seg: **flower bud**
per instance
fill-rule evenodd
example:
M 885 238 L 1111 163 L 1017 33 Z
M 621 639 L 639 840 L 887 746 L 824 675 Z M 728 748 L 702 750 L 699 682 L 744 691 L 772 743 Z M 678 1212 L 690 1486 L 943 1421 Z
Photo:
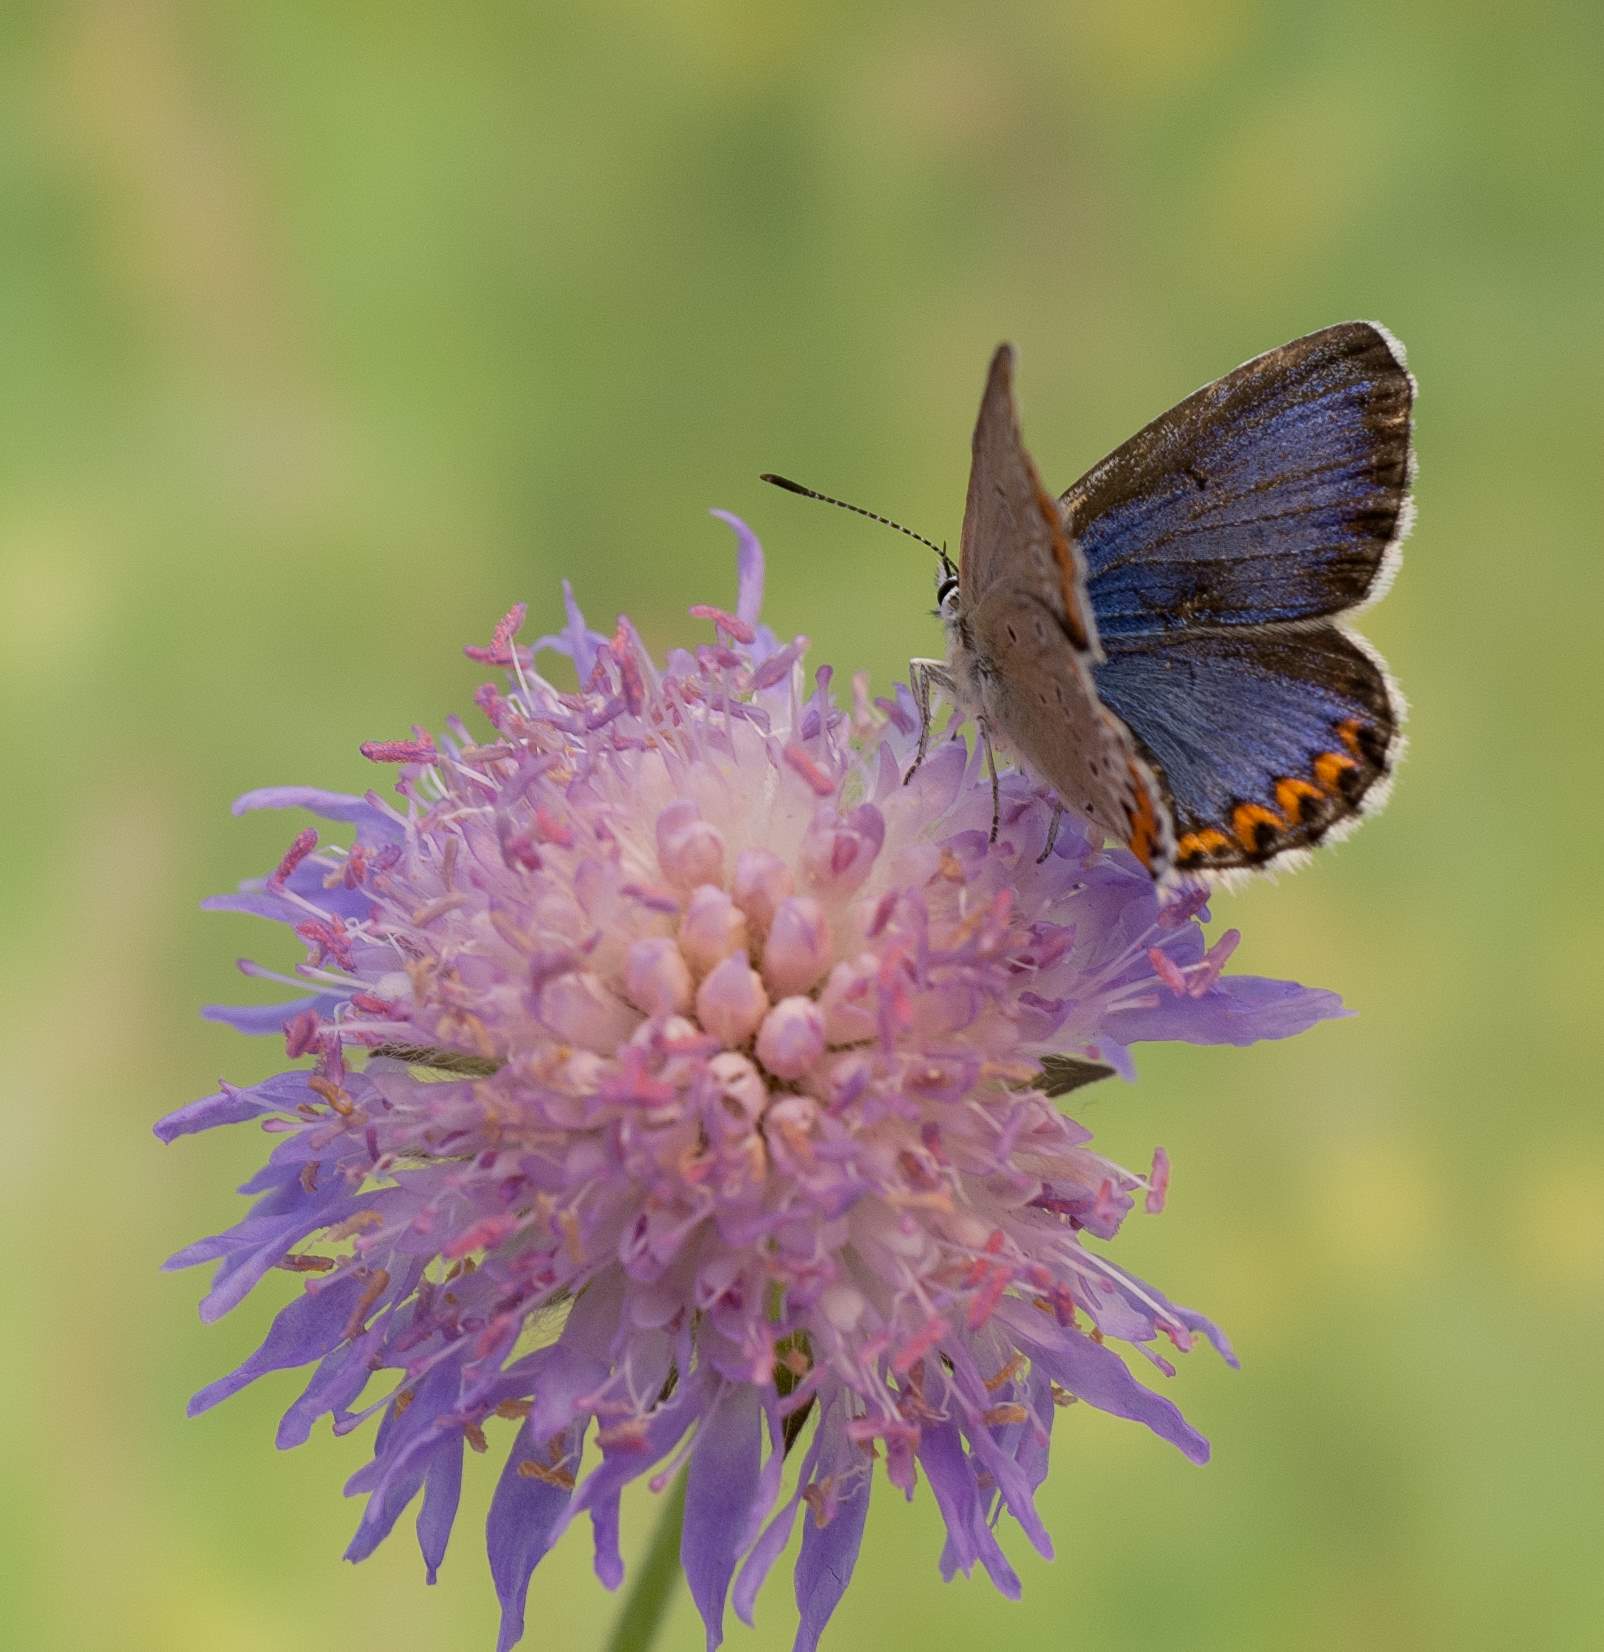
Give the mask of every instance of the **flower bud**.
M 670 937 L 646 937 L 630 943 L 625 962 L 625 992 L 630 1002 L 647 1015 L 664 1015 L 685 1011 L 692 1002 L 692 982 L 689 967 L 678 944 Z
M 830 933 L 820 902 L 808 896 L 791 896 L 781 902 L 775 911 L 764 948 L 762 969 L 766 985 L 776 996 L 807 992 L 818 982 L 828 963 Z
M 659 864 L 668 881 L 683 887 L 691 887 L 701 883 L 721 884 L 724 876 L 725 843 L 717 829 L 701 819 L 696 803 L 682 799 L 665 807 L 657 816 L 656 833 Z
M 844 1045 L 856 1043 L 877 1036 L 877 965 L 873 955 L 864 954 L 855 960 L 838 962 L 831 971 L 819 999 L 827 1039 L 831 1044 Z
M 593 972 L 572 970 L 544 984 L 538 996 L 540 1018 L 559 1041 L 600 1053 L 610 1052 L 627 1039 L 640 1020 L 637 1014 L 613 995 Z
M 724 890 L 710 884 L 703 884 L 692 892 L 680 928 L 680 947 L 683 954 L 698 972 L 705 973 L 733 954 L 745 950 L 747 942 L 746 920 Z
M 757 1030 L 768 1007 L 768 998 L 757 972 L 750 968 L 746 954 L 742 950 L 723 960 L 705 978 L 696 995 L 697 1014 L 703 1029 L 729 1046 L 739 1046 L 747 1042 Z
M 777 856 L 767 849 L 746 849 L 736 859 L 732 888 L 734 900 L 744 913 L 756 933 L 767 931 L 781 902 L 793 892 L 794 881 L 790 868 Z
M 864 803 L 843 817 L 831 804 L 821 807 L 808 827 L 801 848 L 801 859 L 815 888 L 837 895 L 853 892 L 866 880 L 885 839 L 884 817 L 873 804 Z
M 756 1051 L 759 1060 L 766 1069 L 781 1079 L 794 1080 L 803 1076 L 818 1060 L 825 1048 L 823 1020 L 817 1005 L 805 997 L 793 996 L 782 1000 L 768 1012 L 758 1033 Z

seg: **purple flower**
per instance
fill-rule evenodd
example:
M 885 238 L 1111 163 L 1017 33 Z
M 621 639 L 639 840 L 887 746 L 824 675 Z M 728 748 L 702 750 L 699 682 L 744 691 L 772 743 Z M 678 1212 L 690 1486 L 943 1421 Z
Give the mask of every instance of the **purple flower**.
M 348 1556 L 365 1557 L 421 1493 L 417 1530 L 431 1581 L 454 1523 L 464 1446 L 506 1454 L 487 1529 L 505 1649 L 520 1639 L 530 1572 L 571 1522 L 589 1516 L 601 1581 L 618 1584 L 620 1493 L 643 1475 L 658 1490 L 687 1469 L 683 1572 L 716 1647 L 727 1600 L 749 1622 L 760 1583 L 801 1517 L 798 1648 L 813 1648 L 851 1574 L 875 1477 L 911 1495 L 922 1471 L 948 1528 L 942 1575 L 981 1566 L 1011 1596 L 1019 1585 L 993 1529 L 1004 1508 L 1043 1555 L 1051 1546 L 1034 1506 L 1057 1410 L 1074 1399 L 1143 1423 L 1198 1462 L 1208 1447 L 1169 1400 L 1131 1375 L 1118 1344 L 1172 1373 L 1154 1345 L 1223 1337 L 1104 1255 L 1135 1195 L 1161 1205 L 1168 1161 L 1141 1176 L 1103 1159 L 1047 1095 L 1108 1064 L 1126 1073 L 1136 1039 L 1239 1043 L 1296 1032 L 1340 1009 L 1332 994 L 1222 972 L 1234 935 L 1205 950 L 1196 891 L 1162 901 L 1135 860 L 1065 827 L 1041 864 L 1051 805 L 1023 774 L 1003 778 L 1001 835 L 990 844 L 991 791 L 975 752 L 949 738 L 904 785 L 918 732 L 909 696 L 872 702 L 860 677 L 845 705 L 759 622 L 763 558 L 749 531 L 728 517 L 740 540 L 736 611 L 698 608 L 713 638 L 655 664 L 627 620 L 597 635 L 568 596 L 565 628 L 528 649 L 515 643 L 521 607 L 471 656 L 508 670 L 476 697 L 488 726 L 374 743 L 367 755 L 400 766 L 399 803 L 292 788 L 249 793 L 236 808 L 298 807 L 344 827 L 339 848 L 302 830 L 273 874 L 214 904 L 287 923 L 307 947 L 300 999 L 271 1009 L 208 1011 L 250 1032 L 278 1032 L 308 1065 L 191 1103 L 157 1126 L 162 1139 L 252 1118 L 275 1140 L 245 1220 L 180 1252 L 169 1265 L 219 1264 L 202 1316 L 220 1316 L 273 1267 L 307 1275 L 255 1354 L 190 1402 L 199 1413 L 270 1369 L 315 1367 L 278 1428 L 280 1445 L 299 1444 L 324 1413 L 342 1433 L 377 1412 L 374 1458 L 351 1481 L 368 1499 Z M 563 693 L 533 669 L 539 651 L 567 656 L 580 688 Z M 356 1408 L 375 1371 L 394 1374 L 383 1396 Z M 782 1468 L 794 1445 L 796 1490 L 782 1494 Z

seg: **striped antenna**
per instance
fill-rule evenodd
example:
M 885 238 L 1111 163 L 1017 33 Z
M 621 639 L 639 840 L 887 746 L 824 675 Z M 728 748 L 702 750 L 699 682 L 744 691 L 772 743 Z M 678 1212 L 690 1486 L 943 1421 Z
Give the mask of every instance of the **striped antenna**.
M 772 473 L 762 473 L 759 479 L 784 490 L 842 508 L 889 527 L 925 545 L 938 555 L 945 571 L 950 575 L 953 571 L 953 566 L 943 546 L 887 517 Z

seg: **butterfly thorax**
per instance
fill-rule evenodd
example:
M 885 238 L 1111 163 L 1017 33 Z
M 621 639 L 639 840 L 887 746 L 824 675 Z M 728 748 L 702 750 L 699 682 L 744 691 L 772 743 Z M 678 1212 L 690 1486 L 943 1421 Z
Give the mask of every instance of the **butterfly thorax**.
M 997 682 L 997 668 L 989 656 L 976 647 L 973 629 L 965 612 L 957 579 L 948 575 L 938 584 L 938 611 L 945 630 L 947 670 L 955 700 L 966 714 L 992 722 Z M 998 742 L 1011 751 L 1006 738 Z

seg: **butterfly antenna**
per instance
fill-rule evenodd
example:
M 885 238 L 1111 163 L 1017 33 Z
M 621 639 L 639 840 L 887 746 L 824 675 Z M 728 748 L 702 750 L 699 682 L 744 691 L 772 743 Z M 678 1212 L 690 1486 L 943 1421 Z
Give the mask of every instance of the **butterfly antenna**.
M 891 528 L 925 545 L 936 553 L 946 570 L 951 571 L 952 565 L 944 547 L 926 537 L 887 517 L 772 473 L 762 473 L 759 479 L 787 491 L 839 507 Z

